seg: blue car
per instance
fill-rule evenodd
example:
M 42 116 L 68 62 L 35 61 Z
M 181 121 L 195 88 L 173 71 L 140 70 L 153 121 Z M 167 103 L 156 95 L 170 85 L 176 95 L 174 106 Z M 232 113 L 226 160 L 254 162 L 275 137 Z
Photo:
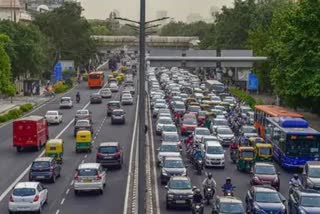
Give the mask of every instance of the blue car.
M 319 214 L 320 212 L 320 193 L 314 190 L 293 190 L 291 194 L 289 196 L 288 204 L 290 212 L 290 214 Z
M 246 209 L 247 213 L 254 214 L 267 214 L 271 213 L 282 214 L 286 214 L 287 212 L 285 204 L 284 204 L 286 200 L 285 199 L 277 190 L 272 187 L 268 186 L 252 186 L 248 191 L 246 197 L 245 202 L 246 200 Z

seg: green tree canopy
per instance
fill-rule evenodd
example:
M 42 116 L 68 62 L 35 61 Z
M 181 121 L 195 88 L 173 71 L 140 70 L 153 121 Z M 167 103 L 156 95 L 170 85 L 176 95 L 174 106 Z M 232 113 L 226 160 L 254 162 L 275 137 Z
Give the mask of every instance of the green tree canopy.
M 8 36 L 4 34 L 0 34 L 0 93 L 9 95 L 13 95 L 15 91 L 13 84 L 11 82 L 11 72 L 10 59 L 8 55 L 5 50 L 5 46 L 10 40 Z

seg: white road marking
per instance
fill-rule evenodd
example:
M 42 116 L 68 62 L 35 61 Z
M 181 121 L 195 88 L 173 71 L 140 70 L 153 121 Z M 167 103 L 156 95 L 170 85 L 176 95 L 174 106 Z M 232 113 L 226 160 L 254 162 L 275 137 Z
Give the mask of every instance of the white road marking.
M 60 210 L 58 209 L 55 214 L 59 214 L 60 212 Z
M 66 195 L 68 195 L 70 191 L 69 187 L 66 192 Z
M 137 124 L 138 113 L 139 107 L 137 103 L 136 105 L 135 122 L 134 121 L 133 133 L 130 152 L 129 166 L 128 171 L 128 175 L 126 187 L 126 192 L 124 202 L 125 202 L 124 207 L 123 214 L 127 214 L 128 205 L 129 199 L 129 189 L 131 177 L 132 169 L 133 155 L 133 151 L 135 143 Z M 137 97 L 139 98 L 139 94 Z
M 74 180 L 72 180 L 70 184 L 70 186 L 73 186 L 74 182 Z
M 87 158 L 87 154 L 83 157 L 86 158 Z
M 65 200 L 65 198 L 63 198 L 60 204 L 63 205 L 63 204 Z

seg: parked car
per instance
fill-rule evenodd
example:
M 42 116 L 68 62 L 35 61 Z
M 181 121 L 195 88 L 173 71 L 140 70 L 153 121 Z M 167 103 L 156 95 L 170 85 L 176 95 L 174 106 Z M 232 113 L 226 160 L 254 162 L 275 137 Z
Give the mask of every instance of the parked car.
M 91 124 L 89 120 L 78 120 L 76 123 L 75 127 L 74 128 L 74 137 L 76 137 L 77 132 L 80 130 L 87 130 L 91 132 L 92 133 L 93 133 L 93 129 Z
M 57 164 L 56 160 L 54 158 L 50 157 L 41 157 L 35 159 L 32 164 L 29 173 L 29 181 L 39 181 L 46 180 L 52 182 L 50 183 L 55 183 L 56 179 L 57 178 L 61 176 L 61 165 Z
M 111 124 L 125 124 L 125 113 L 123 109 L 115 109 L 112 111 L 111 118 Z
M 47 111 L 45 115 L 45 117 L 47 121 L 48 124 L 58 124 L 62 123 L 63 119 L 62 118 L 62 113 L 58 111 Z
M 219 195 L 215 201 L 214 206 L 213 204 L 212 214 L 246 214 L 242 201 L 238 198 L 230 196 L 224 196 L 220 197 Z
M 77 196 L 78 195 L 80 191 L 97 191 L 101 194 L 103 194 L 104 188 L 106 184 L 106 172 L 103 168 L 100 163 L 81 163 L 78 167 L 76 171 L 76 174 L 74 178 L 74 185 L 73 183 L 74 188 L 74 192 Z
M 310 189 L 320 190 L 320 161 L 308 161 L 305 165 L 303 169 L 302 178 L 302 182 L 304 187 Z
M 252 177 L 250 183 L 252 185 L 270 185 L 279 191 L 280 187 L 280 173 L 276 171 L 276 169 L 272 163 L 264 163 L 258 162 L 257 164 L 256 162 L 252 168 Z
M 167 156 L 162 160 L 160 176 L 161 184 L 165 184 L 167 183 L 171 176 L 176 175 L 186 176 L 187 174 L 187 170 L 184 164 L 181 156 L 177 157 L 173 157 Z
M 111 88 L 105 88 L 101 89 L 100 93 L 102 97 L 103 98 L 111 98 L 112 97 L 112 93 L 110 89 Z
M 119 168 L 121 168 L 123 163 L 123 154 L 122 149 L 119 143 L 117 142 L 103 142 L 102 144 L 101 142 L 97 149 L 96 162 L 101 164 L 101 165 L 106 167 L 111 166 L 116 166 Z
M 107 108 L 107 116 L 111 116 L 111 112 L 112 113 L 114 109 L 120 109 L 121 107 L 121 105 L 119 101 L 110 101 L 109 103 L 108 101 Z
M 9 213 L 12 214 L 16 212 L 24 211 L 35 212 L 41 213 L 42 209 L 42 205 L 43 206 L 47 203 L 48 199 L 48 189 L 45 187 L 39 182 L 18 182 L 13 189 L 12 193 L 9 200 L 8 207 Z
M 61 108 L 59 109 L 66 108 L 72 108 L 73 106 L 73 102 L 71 97 L 61 97 L 59 107 Z
M 90 102 L 91 104 L 96 103 L 102 103 L 102 95 L 101 97 L 100 93 L 94 93 L 90 95 Z
M 314 190 L 310 189 L 306 190 L 301 190 L 293 189 L 291 193 L 289 195 L 288 203 L 288 207 L 290 214 L 316 214 L 320 213 L 320 195 L 319 191 Z

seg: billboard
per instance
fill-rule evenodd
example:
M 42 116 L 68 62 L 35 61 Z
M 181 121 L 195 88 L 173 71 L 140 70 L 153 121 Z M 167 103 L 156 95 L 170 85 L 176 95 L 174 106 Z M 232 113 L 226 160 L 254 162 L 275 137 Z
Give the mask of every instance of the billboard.
M 249 73 L 248 78 L 248 87 L 247 85 L 248 90 L 252 90 L 254 91 L 258 90 L 258 79 L 254 73 Z

